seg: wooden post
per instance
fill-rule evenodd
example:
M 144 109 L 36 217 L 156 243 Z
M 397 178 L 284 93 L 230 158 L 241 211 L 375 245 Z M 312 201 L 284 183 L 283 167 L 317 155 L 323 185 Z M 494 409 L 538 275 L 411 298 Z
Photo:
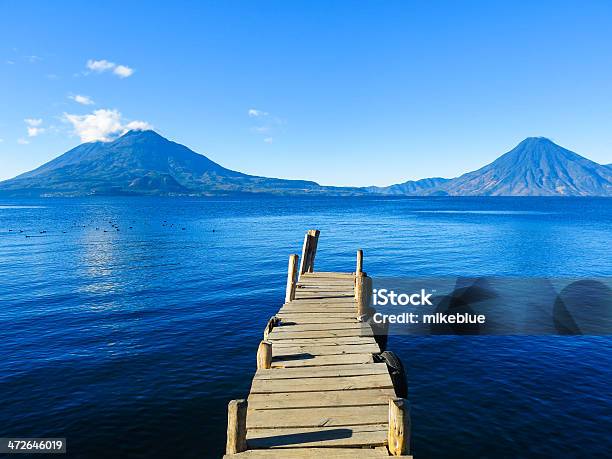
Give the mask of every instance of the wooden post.
M 285 303 L 292 301 L 295 297 L 296 281 L 296 277 L 298 265 L 298 258 L 299 258 L 297 254 L 293 254 L 289 256 L 288 272 L 287 277 Z
M 299 274 L 303 274 L 307 272 L 314 273 L 314 263 L 320 231 L 318 230 L 308 230 L 305 236 L 302 252 L 302 258 L 301 258 Z
M 264 340 L 260 343 L 257 354 L 257 369 L 270 369 L 272 360 L 272 343 Z
M 311 237 L 310 258 L 308 266 L 308 272 L 314 272 L 314 265 L 320 231 L 318 230 L 309 230 L 308 232 Z
M 276 317 L 278 316 L 274 316 L 269 319 L 269 320 L 264 330 L 263 337 L 264 341 L 267 341 L 268 336 L 271 332 L 273 328 L 280 324 L 280 318 Z
M 363 270 L 363 252 L 360 248 L 358 251 L 357 249 L 357 256 L 356 271 L 356 275 L 359 275 Z
M 364 273 L 357 273 L 355 279 L 355 298 L 357 313 L 358 318 L 364 314 L 363 309 L 364 282 Z
M 306 272 L 308 269 L 307 265 L 308 257 L 310 242 L 310 237 L 308 231 L 305 235 L 302 251 L 300 265 L 299 273 L 300 275 Z
M 388 438 L 388 445 L 389 451 L 392 456 L 400 456 L 409 454 L 410 432 L 410 417 L 406 399 L 396 398 L 394 399 L 389 399 L 389 415 Z
M 238 400 L 233 400 L 229 402 L 228 407 L 227 441 L 226 444 L 226 454 L 230 455 L 243 452 L 247 450 L 246 433 L 247 401 L 243 399 Z

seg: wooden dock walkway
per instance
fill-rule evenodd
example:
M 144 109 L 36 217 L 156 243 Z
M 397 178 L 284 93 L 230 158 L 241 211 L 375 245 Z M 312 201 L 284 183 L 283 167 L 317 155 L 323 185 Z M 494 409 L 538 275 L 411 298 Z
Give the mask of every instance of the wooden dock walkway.
M 298 255 L 290 255 L 285 304 L 265 327 L 264 336 L 257 353 L 257 368 L 247 400 L 233 400 L 229 404 L 226 454 L 223 459 L 262 458 L 296 459 L 300 458 L 339 459 L 378 458 L 391 455 L 408 457 L 410 422 L 406 399 L 397 397 L 387 363 L 378 358 L 382 350 L 370 325 L 366 322 L 371 282 L 362 269 L 363 259 L 361 250 L 357 251 L 357 264 L 355 272 L 346 273 L 313 271 L 319 232 L 311 229 L 305 236 L 300 265 Z

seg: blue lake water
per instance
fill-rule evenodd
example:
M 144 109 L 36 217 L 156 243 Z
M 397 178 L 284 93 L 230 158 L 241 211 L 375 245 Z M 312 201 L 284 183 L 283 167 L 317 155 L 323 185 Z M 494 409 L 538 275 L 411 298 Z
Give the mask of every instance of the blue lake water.
M 612 199 L 514 198 L 100 198 L 81 199 L 0 199 L 0 436 L 67 436 L 69 457 L 219 457 L 224 450 L 227 401 L 246 396 L 255 367 L 255 354 L 266 320 L 277 311 L 283 300 L 288 253 L 298 253 L 307 228 L 321 229 L 316 269 L 353 271 L 356 248 L 365 250 L 364 269 L 372 276 L 503 276 L 612 277 Z M 389 348 L 399 354 L 407 368 L 413 428 L 413 453 L 419 458 L 466 457 L 609 457 L 612 450 L 612 339 L 608 337 L 441 337 L 390 336 Z

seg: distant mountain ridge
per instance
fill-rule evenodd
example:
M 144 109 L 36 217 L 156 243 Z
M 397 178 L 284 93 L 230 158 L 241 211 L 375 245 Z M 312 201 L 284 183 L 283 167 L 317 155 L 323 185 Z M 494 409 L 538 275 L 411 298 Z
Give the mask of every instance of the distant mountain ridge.
M 379 187 L 371 186 L 364 189 L 371 193 L 390 195 L 410 195 L 429 194 L 434 190 L 438 189 L 451 180 L 449 179 L 436 177 L 434 178 L 429 178 L 412 181 L 408 181 L 386 187 Z
M 612 165 L 600 165 L 562 147 L 543 137 L 527 138 L 510 151 L 484 167 L 452 179 L 438 177 L 406 182 L 385 187 L 340 187 L 322 186 L 315 182 L 302 180 L 291 180 L 254 176 L 228 169 L 178 143 L 169 140 L 152 131 L 130 131 L 111 142 L 93 142 L 80 145 L 34 170 L 0 183 L 0 193 L 12 195 L 51 196 L 77 196 L 103 194 L 172 195 L 209 195 L 243 193 L 342 195 L 366 195 L 370 194 L 410 196 L 612 196 Z

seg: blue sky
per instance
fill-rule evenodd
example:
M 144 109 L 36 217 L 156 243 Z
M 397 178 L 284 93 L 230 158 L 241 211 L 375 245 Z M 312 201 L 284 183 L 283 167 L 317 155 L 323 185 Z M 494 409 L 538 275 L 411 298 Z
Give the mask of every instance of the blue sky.
M 248 1 L 186 2 L 28 2 L 0 0 L 0 180 L 31 169 L 88 139 L 113 137 L 128 127 L 152 126 L 160 133 L 230 168 L 257 175 L 309 179 L 333 185 L 382 185 L 431 176 L 453 177 L 486 164 L 528 136 L 544 136 L 597 162 L 612 163 L 612 1 L 573 2 L 383 2 Z

